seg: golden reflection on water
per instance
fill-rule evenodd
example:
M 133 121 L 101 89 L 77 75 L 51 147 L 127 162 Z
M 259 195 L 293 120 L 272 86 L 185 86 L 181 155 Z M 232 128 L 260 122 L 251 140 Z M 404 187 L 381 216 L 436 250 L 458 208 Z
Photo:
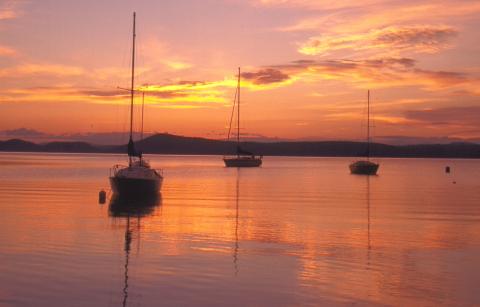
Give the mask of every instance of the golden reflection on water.
M 442 174 L 445 161 L 385 159 L 382 163 L 382 174 L 374 177 L 348 175 L 348 159 L 310 158 L 269 158 L 260 169 L 226 169 L 218 157 L 184 157 L 174 156 L 152 157 L 152 165 L 164 167 L 165 180 L 161 199 L 147 206 L 133 206 L 115 200 L 104 206 L 96 204 L 98 190 L 107 187 L 108 167 L 123 157 L 95 155 L 1 155 L 0 192 L 3 213 L 0 217 L 0 271 L 0 305 L 46 305 L 53 301 L 68 304 L 73 297 L 79 305 L 94 302 L 98 305 L 148 305 L 160 301 L 167 305 L 310 305 L 347 303 L 401 305 L 414 303 L 422 305 L 449 304 L 470 305 L 480 303 L 475 286 L 480 279 L 480 266 L 477 261 L 480 254 L 480 194 L 476 177 L 480 162 L 460 160 L 448 161 L 454 171 L 453 176 Z
M 109 215 L 115 219 L 122 218 L 126 220 L 125 231 L 125 237 L 124 250 L 125 254 L 124 275 L 124 285 L 122 290 L 123 294 L 122 306 L 127 306 L 128 294 L 128 286 L 129 288 L 128 279 L 129 279 L 128 272 L 130 257 L 131 246 L 134 233 L 137 235 L 137 253 L 140 253 L 141 223 L 142 218 L 153 214 L 156 207 L 161 204 L 161 194 L 156 197 L 151 197 L 139 200 L 126 199 L 116 196 L 112 196 L 109 205 Z

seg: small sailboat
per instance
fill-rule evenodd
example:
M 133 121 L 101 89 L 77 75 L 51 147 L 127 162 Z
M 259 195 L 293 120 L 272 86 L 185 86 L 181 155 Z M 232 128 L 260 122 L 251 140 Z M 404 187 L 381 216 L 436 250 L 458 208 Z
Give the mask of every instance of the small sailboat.
M 226 167 L 257 167 L 261 166 L 263 156 L 257 156 L 252 153 L 241 148 L 240 143 L 240 85 L 241 77 L 240 66 L 238 69 L 238 73 L 237 90 L 233 107 L 232 116 L 230 123 L 230 128 L 228 138 L 230 137 L 230 132 L 232 124 L 233 114 L 235 107 L 235 101 L 237 104 L 237 140 L 236 155 L 232 156 L 224 156 L 223 159 Z
M 376 175 L 379 167 L 379 164 L 370 161 L 370 95 L 368 90 L 367 95 L 367 141 L 366 160 L 361 160 L 353 162 L 349 167 L 352 174 L 369 175 Z
M 133 121 L 134 85 L 135 51 L 135 20 L 136 14 L 133 12 L 133 37 L 132 62 L 130 96 L 130 133 L 127 151 L 129 160 L 128 166 L 116 165 L 111 169 L 110 183 L 114 195 L 122 197 L 139 198 L 153 197 L 159 194 L 163 180 L 161 172 L 151 168 L 148 162 L 142 157 L 142 153 L 136 150 L 133 140 Z

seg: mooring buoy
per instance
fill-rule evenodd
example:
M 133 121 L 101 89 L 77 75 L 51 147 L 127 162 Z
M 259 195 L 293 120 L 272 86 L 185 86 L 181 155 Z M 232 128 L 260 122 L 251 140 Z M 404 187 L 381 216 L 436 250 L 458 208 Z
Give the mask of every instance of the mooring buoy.
M 100 204 L 104 204 L 106 201 L 106 192 L 103 190 L 102 189 L 99 193 L 99 202 Z

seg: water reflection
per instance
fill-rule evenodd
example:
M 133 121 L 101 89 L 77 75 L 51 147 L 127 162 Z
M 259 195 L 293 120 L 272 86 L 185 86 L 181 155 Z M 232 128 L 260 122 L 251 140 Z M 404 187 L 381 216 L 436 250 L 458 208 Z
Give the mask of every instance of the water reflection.
M 147 216 L 152 215 L 157 207 L 161 205 L 161 194 L 156 197 L 147 198 L 140 200 L 127 199 L 116 196 L 112 197 L 109 206 L 109 215 L 114 218 L 125 218 L 126 220 L 124 251 L 125 253 L 124 276 L 124 286 L 122 290 L 123 292 L 122 306 L 127 306 L 128 290 L 129 285 L 128 282 L 129 277 L 128 275 L 129 259 L 133 235 L 136 228 L 138 240 L 140 240 L 141 218 Z M 139 252 L 139 241 L 137 247 L 137 252 Z
M 238 272 L 238 262 L 239 238 L 238 234 L 239 218 L 239 201 L 240 179 L 240 168 L 237 168 L 236 179 L 236 190 L 235 199 L 236 203 L 235 211 L 236 209 L 235 218 L 235 244 L 234 248 L 233 259 L 235 271 L 235 276 L 237 276 Z
M 372 246 L 371 245 L 371 236 L 370 231 L 371 227 L 370 208 L 370 176 L 366 176 L 366 196 L 367 216 L 367 269 L 369 269 L 370 265 L 370 254 Z
M 480 297 L 476 288 L 480 275 L 480 197 L 476 170 L 480 169 L 480 160 L 448 162 L 455 170 L 457 185 L 443 173 L 446 161 L 389 159 L 381 177 L 351 176 L 345 172 L 346 159 L 300 158 L 271 158 L 276 161 L 263 169 L 218 169 L 218 157 L 153 157 L 166 165 L 169 171 L 169 182 L 164 186 L 163 205 L 132 206 L 128 201 L 115 199 L 103 206 L 96 205 L 98 189 L 106 184 L 104 171 L 112 162 L 112 156 L 70 155 L 33 155 L 33 161 L 50 161 L 43 164 L 3 165 L 0 172 L 0 273 L 0 305 L 22 306 L 79 305 L 147 305 L 186 306 L 190 305 L 221 306 L 283 305 L 288 306 L 357 305 L 443 305 L 480 306 Z M 27 162 L 29 157 L 17 154 L 0 158 L 7 163 L 19 156 Z
M 128 198 L 124 198 L 114 195 L 111 199 L 109 205 L 109 215 L 112 217 L 142 217 L 150 215 L 154 213 L 155 209 L 160 205 L 162 199 L 160 194 L 154 197 L 151 197 L 138 200 Z

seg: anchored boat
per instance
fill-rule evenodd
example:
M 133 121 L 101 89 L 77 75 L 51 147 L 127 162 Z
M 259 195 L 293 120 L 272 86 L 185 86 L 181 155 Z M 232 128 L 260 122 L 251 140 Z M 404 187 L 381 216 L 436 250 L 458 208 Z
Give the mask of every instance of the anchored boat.
M 362 160 L 356 161 L 350 164 L 349 167 L 352 174 L 369 175 L 376 175 L 380 164 L 370 161 L 370 95 L 368 90 L 367 95 L 367 141 L 366 160 Z
M 238 74 L 237 89 L 234 101 L 231 120 L 230 121 L 230 126 L 228 136 L 230 139 L 230 131 L 231 131 L 233 115 L 235 110 L 235 105 L 237 105 L 237 142 L 236 155 L 230 156 L 224 156 L 223 159 L 226 167 L 257 167 L 261 166 L 263 156 L 257 156 L 251 152 L 245 150 L 241 148 L 240 143 L 240 87 L 241 75 L 240 68 L 238 68 Z
M 113 193 L 118 196 L 133 198 L 144 198 L 158 195 L 163 181 L 163 177 L 160 171 L 151 168 L 150 164 L 142 157 L 142 153 L 136 150 L 133 140 L 133 119 L 134 87 L 135 52 L 135 22 L 136 14 L 133 12 L 133 37 L 132 60 L 131 76 L 130 99 L 130 133 L 127 151 L 129 161 L 128 166 L 116 165 L 111 169 L 110 182 Z

